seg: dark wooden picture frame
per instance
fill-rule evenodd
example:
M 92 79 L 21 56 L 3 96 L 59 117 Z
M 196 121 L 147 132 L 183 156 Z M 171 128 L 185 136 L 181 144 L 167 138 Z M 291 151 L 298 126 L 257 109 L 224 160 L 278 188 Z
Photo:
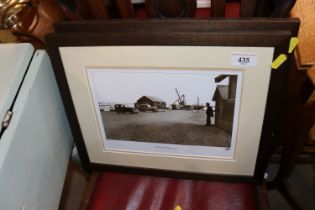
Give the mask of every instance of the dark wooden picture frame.
M 55 23 L 55 29 L 56 33 L 72 33 L 76 32 L 87 33 L 102 33 L 106 32 L 127 33 L 129 32 L 146 33 L 147 31 L 170 32 L 174 31 L 179 32 L 207 32 L 216 31 L 227 32 L 235 30 L 245 30 L 249 31 L 254 30 L 264 31 L 277 30 L 287 30 L 291 32 L 293 36 L 297 36 L 300 24 L 299 19 L 295 18 L 235 18 L 231 19 L 225 18 L 213 18 L 209 19 L 149 19 L 144 21 L 134 19 L 124 20 L 107 20 L 85 21 L 73 21 L 69 22 L 63 21 Z
M 287 70 L 284 65 L 275 71 L 272 71 L 271 75 L 263 126 L 261 134 L 259 150 L 257 156 L 255 172 L 253 177 L 200 174 L 187 172 L 170 171 L 132 167 L 126 167 L 100 164 L 91 162 L 86 147 L 75 110 L 70 90 L 61 57 L 59 47 L 92 46 L 235 46 L 258 47 L 274 47 L 274 58 L 283 53 L 287 53 L 290 38 L 293 34 L 288 30 L 279 31 L 275 30 L 265 31 L 245 31 L 240 29 L 229 32 L 225 31 L 199 32 L 189 32 L 183 33 L 175 31 L 170 33 L 160 32 L 155 30 L 144 33 L 127 33 L 112 32 L 104 33 L 74 33 L 52 34 L 47 36 L 48 52 L 51 58 L 59 87 L 78 149 L 83 166 L 88 170 L 116 170 L 120 171 L 142 173 L 175 177 L 187 177 L 199 179 L 211 179 L 236 181 L 261 182 L 263 178 L 264 171 L 271 153 L 270 149 L 274 127 L 277 120 L 277 116 L 280 108 L 276 102 L 280 97 L 285 84 L 286 72 Z M 193 24 L 189 21 L 187 23 L 191 28 Z

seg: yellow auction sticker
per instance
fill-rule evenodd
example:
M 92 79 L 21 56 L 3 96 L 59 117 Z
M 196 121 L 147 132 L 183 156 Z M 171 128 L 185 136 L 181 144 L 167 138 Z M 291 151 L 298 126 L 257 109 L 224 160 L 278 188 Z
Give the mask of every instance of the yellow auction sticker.
M 174 210 L 182 210 L 181 206 L 177 205 Z

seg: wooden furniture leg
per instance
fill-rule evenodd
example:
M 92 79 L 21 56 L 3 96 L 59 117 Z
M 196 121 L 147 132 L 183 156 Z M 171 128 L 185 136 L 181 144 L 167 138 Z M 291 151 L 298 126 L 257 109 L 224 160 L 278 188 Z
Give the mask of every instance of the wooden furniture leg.
M 283 153 L 281 159 L 279 171 L 275 179 L 267 184 L 268 189 L 277 189 L 294 209 L 303 209 L 301 204 L 295 197 L 294 193 L 289 184 L 288 180 L 295 165 L 297 159 L 305 140 L 307 139 L 310 130 L 315 122 L 315 102 L 308 102 L 299 108 L 294 117 L 289 128 L 285 141 L 283 144 Z

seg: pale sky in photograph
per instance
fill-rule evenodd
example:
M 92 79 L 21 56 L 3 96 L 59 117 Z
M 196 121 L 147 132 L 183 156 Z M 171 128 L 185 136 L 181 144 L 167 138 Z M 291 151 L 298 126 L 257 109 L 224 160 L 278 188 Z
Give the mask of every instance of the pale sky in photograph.
M 197 98 L 199 98 L 199 103 L 204 105 L 207 102 L 214 106 L 212 99 L 217 84 L 214 82 L 214 78 L 222 74 L 235 74 L 235 72 L 224 71 L 184 70 L 133 70 L 128 69 L 123 70 L 111 69 L 90 69 L 88 73 L 90 84 L 95 86 L 94 87 L 95 94 L 99 103 L 122 104 L 134 104 L 141 96 L 151 96 L 156 97 L 166 102 L 167 105 L 172 104 L 178 97 L 175 90 L 176 87 L 180 95 L 185 94 L 186 104 L 191 105 L 197 104 Z M 221 85 L 228 85 L 228 78 L 219 83 Z

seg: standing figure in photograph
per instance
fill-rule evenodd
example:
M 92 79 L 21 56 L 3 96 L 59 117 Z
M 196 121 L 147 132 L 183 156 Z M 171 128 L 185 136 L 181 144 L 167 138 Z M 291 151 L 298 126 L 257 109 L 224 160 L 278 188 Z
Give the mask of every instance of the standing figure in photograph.
M 206 121 L 206 126 L 211 126 L 211 117 L 215 116 L 213 114 L 213 110 L 209 103 L 206 103 L 206 108 L 207 106 L 206 113 L 207 116 Z

